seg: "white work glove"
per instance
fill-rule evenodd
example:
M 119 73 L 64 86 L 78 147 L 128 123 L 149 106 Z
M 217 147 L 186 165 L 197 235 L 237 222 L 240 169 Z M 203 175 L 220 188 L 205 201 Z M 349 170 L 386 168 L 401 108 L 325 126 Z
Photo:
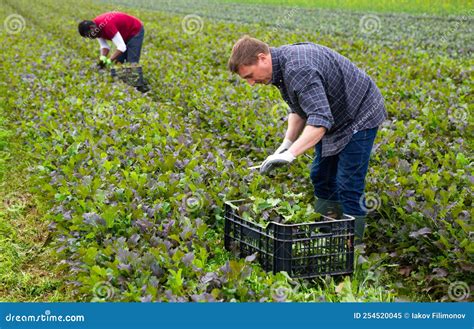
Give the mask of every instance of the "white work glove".
M 268 156 L 266 160 L 262 163 L 260 170 L 260 174 L 267 174 L 272 170 L 279 166 L 285 165 L 289 165 L 291 162 L 295 160 L 295 156 L 289 151 L 284 151 L 283 153 L 275 154 Z
M 285 138 L 281 145 L 278 147 L 274 153 L 274 154 L 278 154 L 288 150 L 291 146 L 294 143 L 288 139 Z

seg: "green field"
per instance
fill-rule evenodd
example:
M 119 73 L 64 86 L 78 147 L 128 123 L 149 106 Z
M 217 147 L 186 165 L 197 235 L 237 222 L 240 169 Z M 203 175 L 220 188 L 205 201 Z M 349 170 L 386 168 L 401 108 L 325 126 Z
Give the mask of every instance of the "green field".
M 266 5 L 223 3 L 216 7 L 213 1 L 111 1 L 5 0 L 0 6 L 2 49 L 0 79 L 0 301 L 282 301 L 472 301 L 469 291 L 457 299 L 453 295 L 454 284 L 473 285 L 473 130 L 473 19 L 464 15 L 464 7 L 472 8 L 472 2 L 407 2 L 380 2 L 372 9 L 368 1 L 327 1 L 323 10 L 311 8 L 315 2 L 296 1 L 302 8 L 281 7 L 278 0 Z M 223 249 L 224 200 L 252 197 L 284 199 L 301 192 L 307 204 L 313 202 L 309 173 L 310 159 L 300 156 L 288 172 L 280 171 L 271 179 L 247 168 L 263 161 L 283 139 L 287 109 L 277 89 L 264 86 L 253 88 L 229 73 L 225 67 L 232 45 L 242 34 L 250 34 L 275 46 L 303 41 L 315 42 L 335 49 L 365 70 L 376 82 L 384 96 L 389 117 L 379 130 L 367 180 L 367 192 L 375 202 L 370 214 L 364 248 L 357 249 L 354 275 L 341 278 L 320 277 L 314 280 L 295 280 L 282 273 L 266 273 L 255 260 L 239 258 L 234 252 Z M 143 20 L 146 31 L 141 63 L 152 91 L 144 95 L 123 83 L 112 80 L 108 71 L 96 69 L 98 42 L 79 38 L 76 22 L 111 10 L 123 10 Z M 374 31 L 361 24 L 368 13 L 377 12 Z M 187 14 L 198 14 L 197 27 L 185 27 Z M 437 14 L 421 18 L 400 12 Z M 276 287 L 284 287 L 284 296 L 276 295 Z
M 405 0 L 401 1 L 391 0 L 378 1 L 362 0 L 294 0 L 289 1 L 277 0 L 225 0 L 226 2 L 252 4 L 278 5 L 289 6 L 298 6 L 310 8 L 335 9 L 340 10 L 346 10 L 362 12 L 408 13 L 415 14 L 450 15 L 467 15 L 470 10 L 472 16 L 472 9 L 474 6 L 474 2 L 468 0 L 448 1 L 436 0 L 432 1 L 424 0 Z

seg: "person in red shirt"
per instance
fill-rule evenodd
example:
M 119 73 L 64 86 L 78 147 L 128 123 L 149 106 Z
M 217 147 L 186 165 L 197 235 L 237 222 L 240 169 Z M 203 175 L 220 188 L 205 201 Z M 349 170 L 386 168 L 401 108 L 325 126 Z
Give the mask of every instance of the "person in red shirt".
M 110 61 L 122 63 L 126 62 L 133 63 L 138 63 L 139 61 L 144 35 L 144 29 L 143 24 L 138 18 L 121 12 L 114 11 L 102 14 L 91 20 L 85 20 L 79 23 L 78 29 L 81 36 L 86 38 L 97 39 L 100 45 L 100 60 L 99 64 L 102 68 L 108 62 L 106 57 L 109 53 L 110 48 L 106 40 L 112 41 L 117 50 L 110 56 Z

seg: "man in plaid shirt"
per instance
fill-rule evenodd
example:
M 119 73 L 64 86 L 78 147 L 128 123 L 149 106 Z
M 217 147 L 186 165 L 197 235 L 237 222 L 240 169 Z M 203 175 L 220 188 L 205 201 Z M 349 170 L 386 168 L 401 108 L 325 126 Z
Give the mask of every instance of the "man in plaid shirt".
M 364 233 L 366 210 L 364 203 L 365 177 L 367 172 L 370 155 L 378 127 L 387 116 L 382 95 L 371 78 L 345 57 L 326 47 L 311 43 L 299 43 L 271 49 L 265 42 L 244 35 L 234 46 L 228 65 L 231 72 L 236 73 L 252 85 L 256 83 L 275 85 L 290 108 L 287 131 L 283 143 L 262 164 L 260 171 L 264 175 L 278 166 L 290 164 L 295 158 L 314 146 L 316 155 L 311 170 L 311 177 L 317 199 L 315 205 L 316 211 L 326 215 L 342 216 L 342 213 L 356 217 L 355 228 L 356 242 L 360 243 Z

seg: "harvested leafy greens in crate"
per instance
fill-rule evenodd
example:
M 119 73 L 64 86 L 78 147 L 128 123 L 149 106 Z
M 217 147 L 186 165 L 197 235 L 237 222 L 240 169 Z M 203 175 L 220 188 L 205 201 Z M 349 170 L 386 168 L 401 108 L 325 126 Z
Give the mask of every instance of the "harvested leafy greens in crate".
M 274 272 L 285 271 L 293 278 L 311 278 L 323 275 L 336 275 L 349 274 L 353 273 L 354 253 L 354 218 L 346 215 L 342 218 L 335 219 L 315 213 L 311 206 L 302 206 L 285 202 L 279 199 L 265 199 L 252 198 L 243 200 L 227 201 L 225 205 L 225 247 L 240 257 L 245 257 L 255 253 L 260 263 L 265 270 Z

